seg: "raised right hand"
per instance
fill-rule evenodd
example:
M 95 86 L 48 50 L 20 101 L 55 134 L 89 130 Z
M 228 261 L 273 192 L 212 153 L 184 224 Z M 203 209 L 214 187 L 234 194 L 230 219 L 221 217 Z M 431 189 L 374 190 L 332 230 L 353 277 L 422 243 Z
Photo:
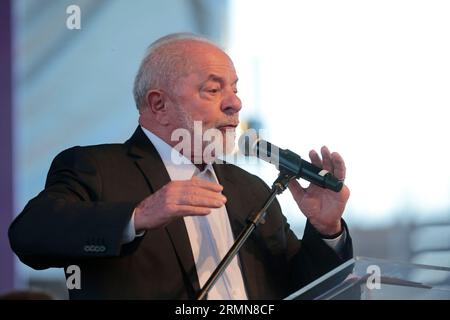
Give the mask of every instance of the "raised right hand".
M 136 232 L 162 227 L 168 224 L 177 217 L 206 215 L 210 213 L 212 208 L 219 208 L 223 206 L 227 200 L 225 196 L 221 194 L 223 187 L 219 184 L 207 181 L 195 176 L 189 180 L 181 181 L 171 181 L 155 193 L 149 196 L 139 203 L 135 210 L 134 221 Z

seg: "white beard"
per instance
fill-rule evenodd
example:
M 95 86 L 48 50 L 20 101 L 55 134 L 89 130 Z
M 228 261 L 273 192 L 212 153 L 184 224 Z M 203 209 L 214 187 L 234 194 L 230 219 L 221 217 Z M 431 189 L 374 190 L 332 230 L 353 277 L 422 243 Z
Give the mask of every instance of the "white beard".
M 173 138 L 175 131 L 179 130 L 183 133 L 176 133 L 175 136 L 182 137 L 187 141 L 183 141 L 175 147 L 178 151 L 183 150 L 183 154 L 186 158 L 191 159 L 192 163 L 197 164 L 212 163 L 219 157 L 223 157 L 234 152 L 236 135 L 235 130 L 227 130 L 224 132 L 214 127 L 204 129 L 202 121 L 194 121 L 190 115 L 182 107 L 177 106 L 178 123 L 182 124 L 183 128 L 176 129 L 172 135 Z

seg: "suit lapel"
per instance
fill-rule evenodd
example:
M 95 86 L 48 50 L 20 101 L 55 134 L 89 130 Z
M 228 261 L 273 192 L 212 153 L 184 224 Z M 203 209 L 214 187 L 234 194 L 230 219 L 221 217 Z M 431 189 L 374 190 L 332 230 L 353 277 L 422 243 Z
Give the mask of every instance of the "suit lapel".
M 138 127 L 132 137 L 126 143 L 129 147 L 129 155 L 134 158 L 136 164 L 144 176 L 153 192 L 157 191 L 170 181 L 168 173 L 157 151 L 140 127 Z M 176 254 L 179 262 L 184 273 L 185 280 L 189 283 L 188 291 L 190 291 L 191 299 L 199 290 L 199 281 L 188 235 L 183 218 L 178 218 L 165 227 Z
M 242 229 L 246 225 L 246 221 L 247 215 L 241 210 L 245 210 L 245 206 L 241 199 L 242 195 L 241 193 L 242 191 L 240 187 L 234 183 L 234 182 L 226 173 L 226 164 L 214 164 L 213 167 L 217 177 L 220 183 L 224 188 L 222 193 L 231 201 L 227 201 L 226 206 L 234 237 L 237 237 Z
M 227 164 L 214 164 L 214 170 L 219 181 L 224 188 L 222 193 L 230 200 L 226 204 L 227 211 L 235 240 L 247 224 L 246 218 L 250 215 L 256 209 L 251 206 L 255 204 L 249 197 L 251 190 L 246 190 L 236 182 L 239 178 L 233 179 L 231 173 L 227 171 Z M 255 257 L 252 251 L 256 249 L 251 247 L 252 234 L 240 250 L 238 256 L 249 300 L 259 296 L 257 272 L 258 268 L 255 263 Z

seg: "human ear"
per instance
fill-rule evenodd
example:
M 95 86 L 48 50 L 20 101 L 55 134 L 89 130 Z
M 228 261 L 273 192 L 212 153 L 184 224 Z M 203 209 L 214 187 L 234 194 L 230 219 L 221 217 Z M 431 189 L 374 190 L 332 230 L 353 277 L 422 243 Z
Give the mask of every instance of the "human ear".
M 167 100 L 164 92 L 160 90 L 151 90 L 146 94 L 146 99 L 148 110 L 153 114 L 156 121 L 163 125 L 168 125 L 169 121 L 168 120 L 167 108 L 166 104 Z

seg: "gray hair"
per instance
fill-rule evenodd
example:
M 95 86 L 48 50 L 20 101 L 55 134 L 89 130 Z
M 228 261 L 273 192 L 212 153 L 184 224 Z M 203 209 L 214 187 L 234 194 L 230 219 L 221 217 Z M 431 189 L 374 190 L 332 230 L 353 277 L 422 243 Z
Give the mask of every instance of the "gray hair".
M 180 77 L 187 69 L 189 62 L 183 54 L 183 50 L 182 46 L 175 46 L 172 44 L 191 41 L 195 41 L 209 44 L 220 49 L 218 46 L 206 38 L 192 33 L 173 33 L 158 39 L 149 46 L 139 68 L 134 81 L 133 93 L 137 109 L 140 109 L 145 103 L 147 92 L 152 89 L 158 89 L 166 87 L 174 83 L 176 79 Z

